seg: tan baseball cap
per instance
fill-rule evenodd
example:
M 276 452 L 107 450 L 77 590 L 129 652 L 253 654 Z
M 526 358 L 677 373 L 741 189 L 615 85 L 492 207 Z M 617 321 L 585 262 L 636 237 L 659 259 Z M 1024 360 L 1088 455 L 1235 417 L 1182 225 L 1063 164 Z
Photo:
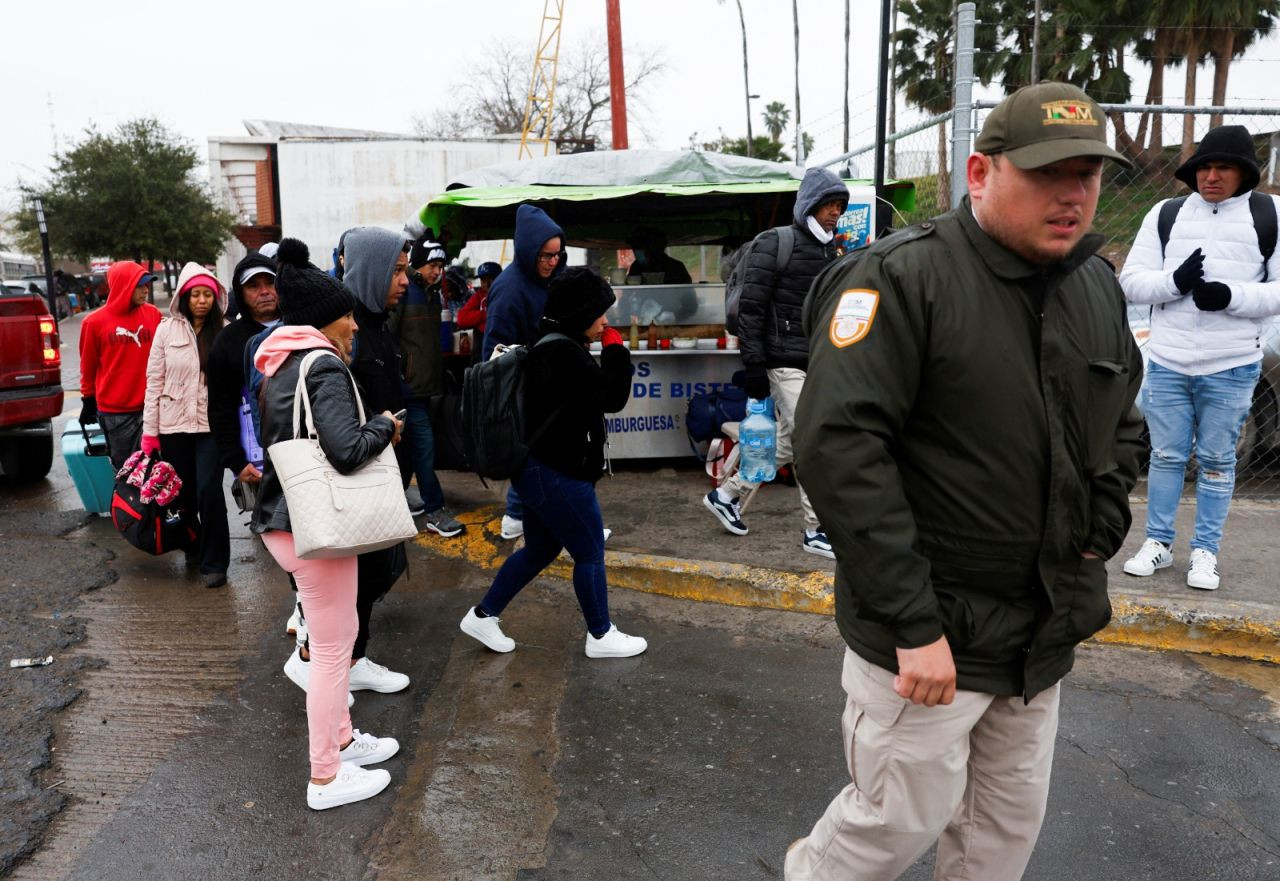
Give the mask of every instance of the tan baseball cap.
M 1106 118 L 1100 107 L 1080 88 L 1067 83 L 1047 82 L 1021 88 L 1007 97 L 987 116 L 980 134 L 974 143 L 975 152 L 986 154 L 1003 154 L 1019 169 L 1029 170 L 1066 159 L 1084 156 L 1098 156 L 1111 159 L 1126 167 L 1133 167 L 1130 161 L 1106 143 Z

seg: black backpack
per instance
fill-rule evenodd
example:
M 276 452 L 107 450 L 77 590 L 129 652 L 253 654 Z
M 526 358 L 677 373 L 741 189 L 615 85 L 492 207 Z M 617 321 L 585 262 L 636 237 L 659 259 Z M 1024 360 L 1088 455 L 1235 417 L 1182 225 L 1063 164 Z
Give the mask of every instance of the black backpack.
M 752 252 L 760 240 L 761 233 L 736 251 L 731 258 L 733 265 L 727 278 L 725 292 L 726 328 L 729 334 L 738 335 L 738 315 L 741 297 L 745 283 L 745 278 Z M 774 274 L 774 282 L 784 272 L 790 261 L 794 249 L 795 239 L 795 228 L 788 225 L 772 228 L 778 233 L 778 251 Z
M 463 384 L 461 406 L 461 426 L 466 451 L 472 468 L 480 477 L 498 480 L 509 479 L 519 474 L 529 454 L 530 447 L 539 439 L 558 414 L 558 410 L 533 432 L 529 432 L 524 413 L 524 392 L 525 366 L 531 347 L 511 346 L 488 360 L 466 368 Z M 556 339 L 570 340 L 566 335 L 551 332 L 538 340 L 535 346 Z
M 142 488 L 128 482 L 128 473 L 122 468 L 115 483 L 111 507 L 111 516 L 114 526 L 131 545 L 151 555 L 159 556 L 174 550 L 195 548 L 198 537 L 185 518 L 176 498 L 167 506 L 153 500 L 142 502 Z M 135 467 L 142 470 L 144 479 L 151 477 L 153 469 L 160 464 L 159 456 L 144 456 Z
M 1262 283 L 1268 280 L 1268 263 L 1275 251 L 1277 243 L 1277 214 L 1274 201 L 1271 196 L 1254 190 L 1250 194 L 1249 205 L 1262 257 Z M 1167 200 L 1161 206 L 1158 218 L 1158 234 L 1163 258 L 1173 225 L 1179 212 L 1187 197 L 1183 196 Z

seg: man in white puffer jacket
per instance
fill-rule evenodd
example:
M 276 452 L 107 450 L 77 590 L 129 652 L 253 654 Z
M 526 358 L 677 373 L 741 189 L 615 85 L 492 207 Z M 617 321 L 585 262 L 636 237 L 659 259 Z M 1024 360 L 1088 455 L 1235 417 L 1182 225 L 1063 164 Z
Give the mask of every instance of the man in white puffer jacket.
M 1143 408 L 1151 438 L 1146 540 L 1138 553 L 1123 564 L 1126 574 L 1146 577 L 1173 564 L 1171 549 L 1186 463 L 1193 450 L 1199 463 L 1196 516 L 1187 581 L 1189 587 L 1211 590 L 1219 588 L 1218 550 L 1234 487 L 1237 441 L 1260 374 L 1264 320 L 1280 312 L 1280 257 L 1263 257 L 1264 240 L 1275 250 L 1275 196 L 1263 196 L 1251 206 L 1252 192 L 1260 180 L 1253 139 L 1243 126 L 1220 126 L 1210 131 L 1175 176 L 1195 191 L 1184 198 L 1162 243 L 1160 215 L 1164 201 L 1148 212 L 1119 278 L 1129 303 L 1151 306 L 1148 376 L 1143 391 Z

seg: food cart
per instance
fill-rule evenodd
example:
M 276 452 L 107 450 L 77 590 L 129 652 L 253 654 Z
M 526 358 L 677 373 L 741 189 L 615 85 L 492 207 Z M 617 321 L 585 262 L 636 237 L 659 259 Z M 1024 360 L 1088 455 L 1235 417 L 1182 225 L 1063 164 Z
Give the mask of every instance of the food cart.
M 636 228 L 660 229 L 670 246 L 707 245 L 730 251 L 763 230 L 789 222 L 804 169 L 795 166 L 707 152 L 630 150 L 569 155 L 492 166 L 467 173 L 421 208 L 419 220 L 445 239 L 454 255 L 468 242 L 511 237 L 519 204 L 537 204 L 565 230 L 568 246 L 609 251 L 625 249 Z M 631 399 L 623 412 L 609 415 L 610 455 L 616 459 L 674 457 L 690 452 L 684 424 L 688 398 L 730 383 L 741 363 L 735 340 L 725 333 L 725 284 L 719 279 L 696 278 L 691 284 L 644 284 L 645 279 L 614 271 L 610 276 L 618 301 L 608 314 L 609 323 L 618 328 L 633 351 L 634 379 Z M 848 250 L 869 241 L 874 229 L 874 190 L 866 180 L 848 180 L 852 199 L 841 226 Z M 910 182 L 891 182 L 886 189 L 892 210 L 907 211 L 914 209 L 914 188 Z

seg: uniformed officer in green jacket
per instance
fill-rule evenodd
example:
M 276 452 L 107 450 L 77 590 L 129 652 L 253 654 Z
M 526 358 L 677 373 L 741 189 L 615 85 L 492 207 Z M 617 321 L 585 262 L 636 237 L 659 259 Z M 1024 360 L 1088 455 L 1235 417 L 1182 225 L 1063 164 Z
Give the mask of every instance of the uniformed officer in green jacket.
M 816 280 L 805 310 L 811 368 L 796 414 L 796 462 L 801 473 L 824 475 L 809 492 L 836 554 L 836 620 L 847 645 L 843 667 L 845 747 L 852 778 L 808 835 L 789 848 L 785 867 L 787 881 L 894 879 L 938 840 L 936 880 L 1014 881 L 1022 876 L 1044 816 L 1058 715 L 1060 681 L 1072 668 L 1075 645 L 1108 624 L 1106 560 L 1119 549 L 1131 522 L 1128 500 L 1139 457 L 1141 416 L 1134 406 L 1143 364 L 1127 324 L 1124 298 L 1111 266 L 1096 254 L 1102 237 L 1090 233 L 1106 159 L 1130 165 L 1106 143 L 1104 112 L 1082 91 L 1066 84 L 1046 83 L 1020 89 L 990 112 L 967 163 L 969 196 L 950 213 L 903 230 L 835 263 Z

